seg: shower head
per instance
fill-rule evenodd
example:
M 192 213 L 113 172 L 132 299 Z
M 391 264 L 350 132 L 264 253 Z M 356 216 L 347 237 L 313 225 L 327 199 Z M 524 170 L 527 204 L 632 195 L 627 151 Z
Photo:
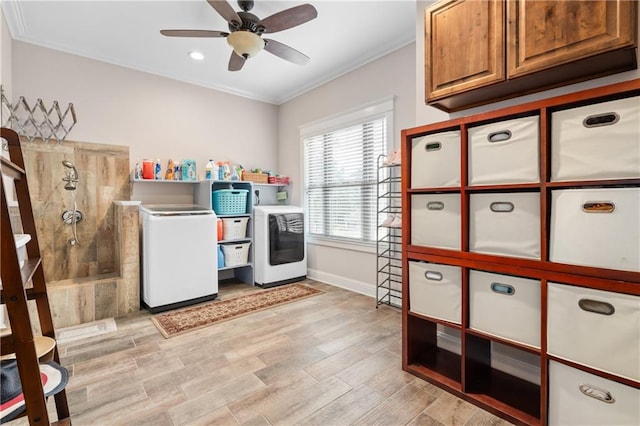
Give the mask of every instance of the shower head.
M 74 164 L 71 162 L 67 160 L 63 160 L 62 163 L 66 168 L 72 169 L 73 173 L 74 174 L 70 177 L 73 179 L 77 181 L 78 177 L 78 172 Z
M 78 176 L 78 172 L 74 164 L 67 160 L 62 161 L 63 166 L 72 170 L 72 172 L 68 172 L 62 180 L 68 183 L 63 187 L 67 190 L 76 190 L 76 184 L 79 180 Z

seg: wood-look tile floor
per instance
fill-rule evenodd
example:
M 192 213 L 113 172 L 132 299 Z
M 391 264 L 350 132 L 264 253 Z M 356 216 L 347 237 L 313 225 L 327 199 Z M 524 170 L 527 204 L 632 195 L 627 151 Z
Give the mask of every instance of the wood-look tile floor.
M 71 372 L 67 393 L 73 425 L 402 425 L 505 425 L 509 423 L 401 370 L 401 311 L 384 305 L 376 309 L 374 299 L 321 283 L 309 281 L 310 285 L 323 290 L 324 294 L 252 314 L 165 340 L 150 320 L 150 314 L 144 311 L 117 320 L 117 332 L 60 345 L 61 362 Z M 223 283 L 220 289 L 220 299 L 260 289 L 241 283 Z M 24 417 L 14 423 L 27 422 Z

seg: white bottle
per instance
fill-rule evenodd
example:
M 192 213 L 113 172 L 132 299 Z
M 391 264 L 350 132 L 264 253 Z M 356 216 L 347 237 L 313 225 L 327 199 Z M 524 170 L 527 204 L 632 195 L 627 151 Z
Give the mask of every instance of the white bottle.
M 213 180 L 215 175 L 214 171 L 215 167 L 214 163 L 212 159 L 210 159 L 205 168 L 205 180 Z

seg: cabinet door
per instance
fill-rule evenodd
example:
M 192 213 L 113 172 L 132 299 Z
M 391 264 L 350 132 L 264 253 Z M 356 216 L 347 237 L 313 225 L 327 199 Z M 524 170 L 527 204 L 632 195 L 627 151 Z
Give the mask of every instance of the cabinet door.
M 445 1 L 437 3 L 425 11 L 425 53 L 426 95 L 427 101 L 437 99 L 504 80 L 504 1 L 488 0 L 467 0 L 465 1 Z
M 508 41 L 507 46 L 508 78 L 524 75 L 606 52 L 635 45 L 636 2 L 615 0 L 566 1 L 510 0 L 507 7 L 508 25 Z

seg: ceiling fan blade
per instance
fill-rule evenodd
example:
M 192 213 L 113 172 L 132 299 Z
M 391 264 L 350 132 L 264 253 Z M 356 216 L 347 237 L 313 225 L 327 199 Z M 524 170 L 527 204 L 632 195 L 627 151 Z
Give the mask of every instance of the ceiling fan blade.
M 302 53 L 286 45 L 271 39 L 263 39 L 266 43 L 264 49 L 269 52 L 281 58 L 296 64 L 300 65 L 304 65 L 308 62 L 310 58 Z
M 232 26 L 238 27 L 242 24 L 242 20 L 236 12 L 229 3 L 225 0 L 207 0 L 208 3 L 229 23 L 235 22 L 237 24 Z
M 243 66 L 246 60 L 245 58 L 239 55 L 234 51 L 232 51 L 229 62 L 228 66 L 228 70 L 231 71 L 236 71 L 240 70 Z
M 311 20 L 317 17 L 317 11 L 314 6 L 307 4 L 296 6 L 274 14 L 260 21 L 260 25 L 265 27 L 264 33 L 272 33 L 295 27 Z
M 165 36 L 174 37 L 225 37 L 229 35 L 229 33 L 220 31 L 208 30 L 161 30 L 160 33 Z

